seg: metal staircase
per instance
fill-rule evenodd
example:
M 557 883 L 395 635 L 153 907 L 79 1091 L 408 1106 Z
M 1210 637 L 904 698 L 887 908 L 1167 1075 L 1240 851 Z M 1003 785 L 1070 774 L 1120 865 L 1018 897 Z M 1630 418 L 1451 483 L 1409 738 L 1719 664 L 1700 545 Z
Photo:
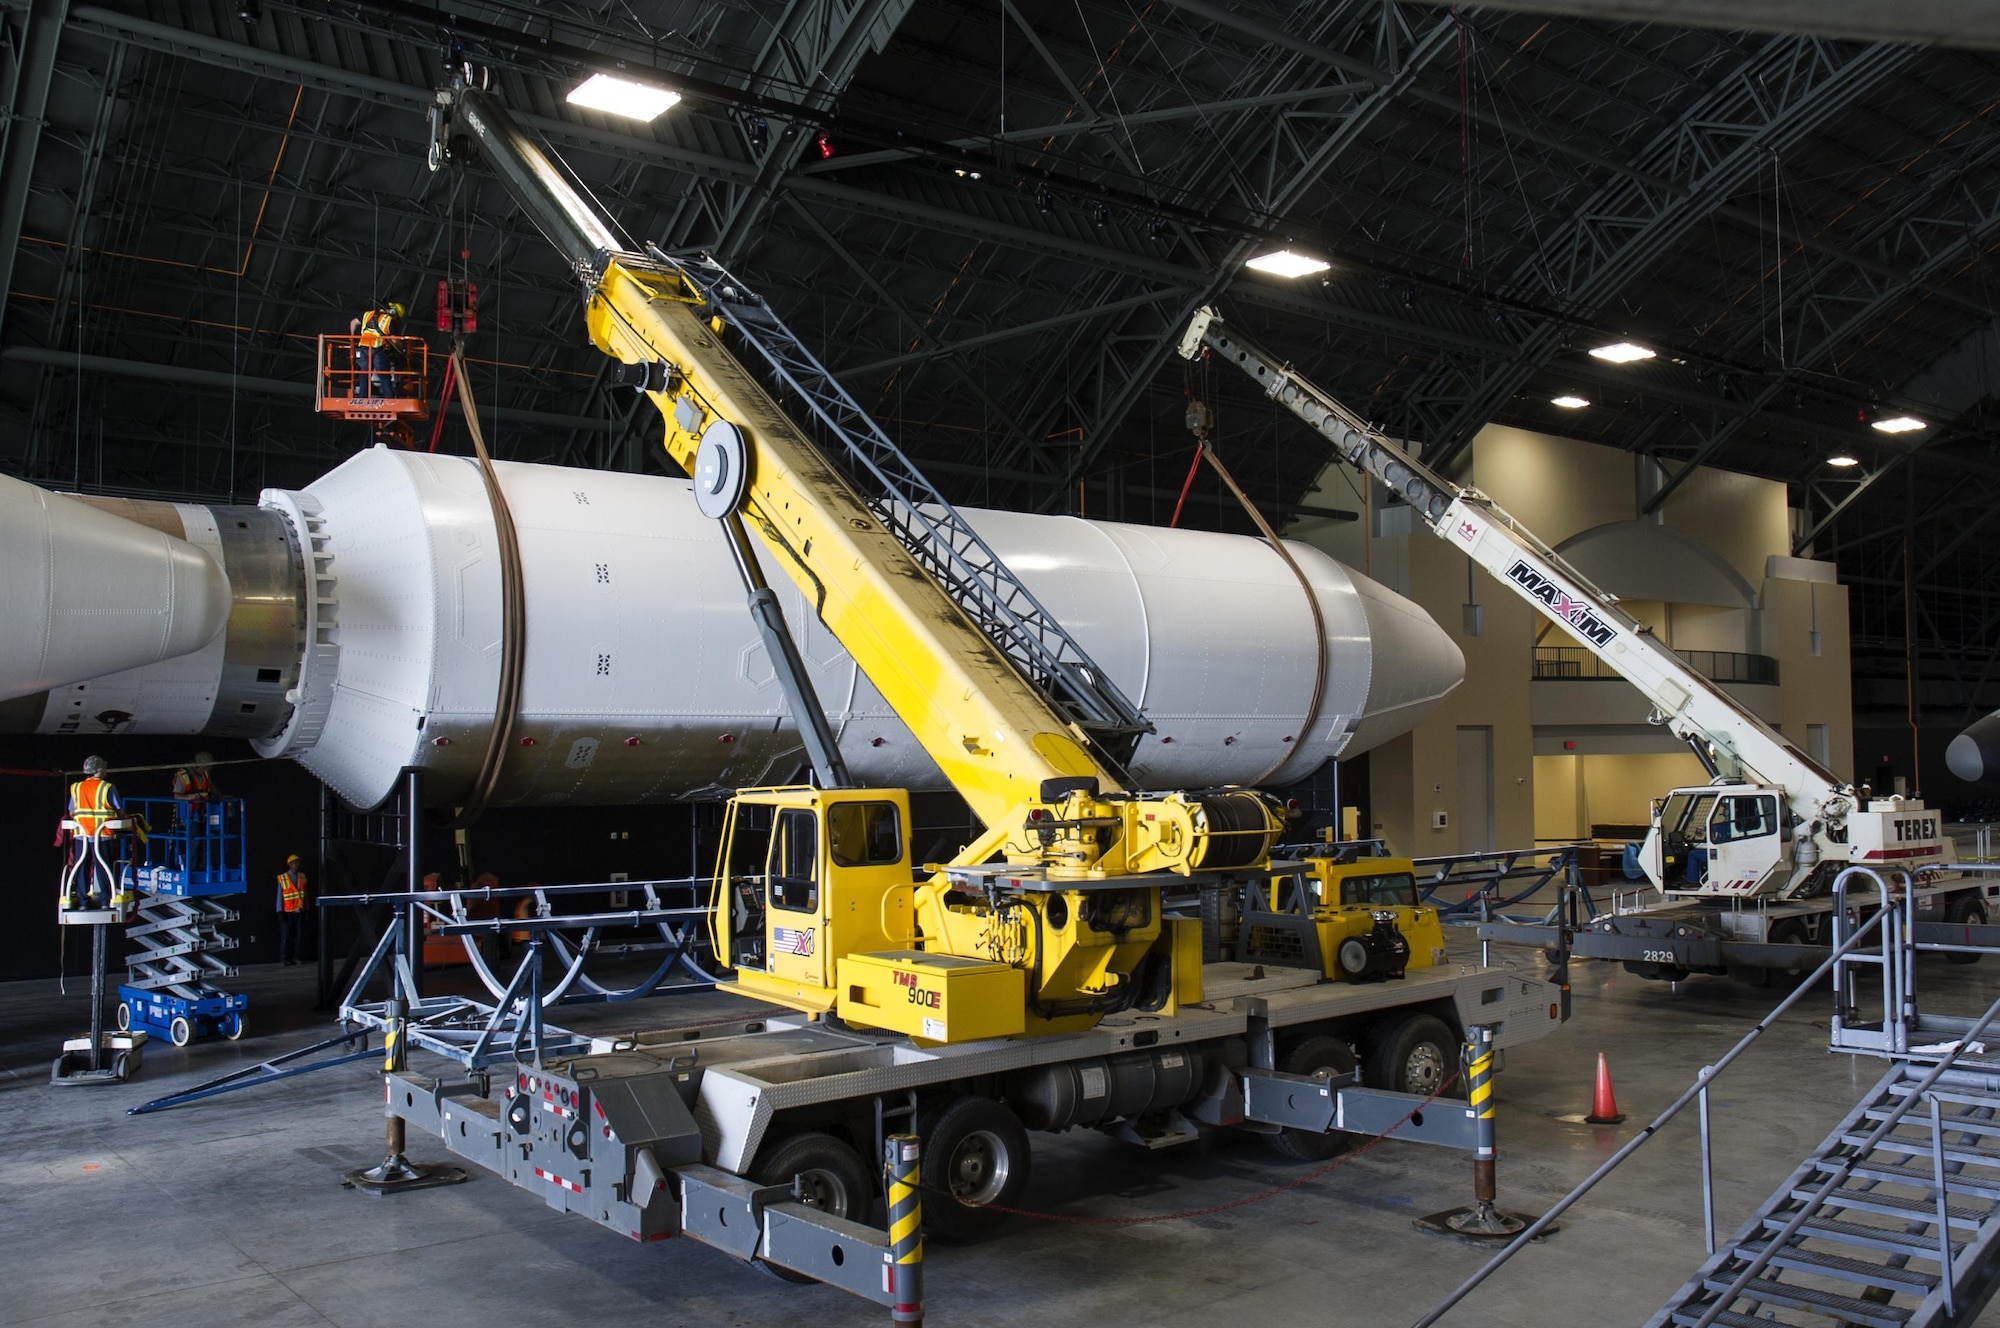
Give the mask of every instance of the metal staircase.
M 1938 1076 L 1933 1066 L 1896 1063 L 1816 1150 L 1650 1322 L 1649 1327 L 1708 1325 L 1742 1328 L 1779 1324 L 1921 1328 L 1972 1323 L 1993 1293 L 2000 1236 L 2000 1064 L 1986 1070 L 1960 1066 Z
M 756 365 L 795 420 L 808 413 L 821 451 L 858 485 L 883 522 L 988 637 L 1057 708 L 1084 729 L 1112 760 L 1123 766 L 1150 725 L 1141 712 L 834 377 L 757 295 L 707 255 L 674 258 L 654 249 L 654 258 L 671 263 L 720 311 L 740 341 L 756 352 Z
M 1835 878 L 1831 955 L 1640 1131 L 1415 1322 L 1412 1328 L 1432 1328 L 1689 1106 L 1699 1104 L 1703 1222 L 1708 1257 L 1645 1328 L 1765 1328 L 1964 1328 L 1977 1322 L 2000 1286 L 2000 999 L 1976 1017 L 1926 1013 L 1916 999 L 1916 962 L 1919 951 L 2000 955 L 2000 927 L 1919 922 L 1909 875 L 1850 865 Z M 1728 1240 L 1717 1242 L 1709 1094 L 1716 1080 L 1828 975 L 1835 995 L 1829 1050 L 1883 1058 L 1890 1066 L 1873 1088 Z M 1982 882 L 1999 864 L 1967 864 L 1956 869 Z
M 1879 948 L 1854 947 L 1844 884 L 1849 875 L 1877 876 L 1852 870 L 1842 875 L 1834 929 L 1832 1049 L 1889 1059 L 1888 1072 L 1730 1239 L 1717 1247 L 1647 1328 L 1740 1328 L 1768 1324 L 1933 1328 L 1974 1323 L 2000 1284 L 2000 1049 L 1998 1000 L 1979 1019 L 1923 1013 L 1917 1000 L 1914 956 L 1923 949 L 1912 890 L 1881 912 Z M 1870 968 L 1878 975 L 1879 1018 L 1864 1003 L 1857 977 Z

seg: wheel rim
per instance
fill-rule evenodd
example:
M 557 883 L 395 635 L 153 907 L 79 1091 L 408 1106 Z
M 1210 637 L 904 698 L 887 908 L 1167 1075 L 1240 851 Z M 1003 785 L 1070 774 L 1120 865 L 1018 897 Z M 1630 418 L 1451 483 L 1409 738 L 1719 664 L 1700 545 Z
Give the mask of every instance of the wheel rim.
M 1427 1042 L 1419 1045 L 1411 1051 L 1406 1061 L 1404 1075 L 1407 1092 L 1427 1096 L 1440 1088 L 1445 1081 L 1447 1071 L 1445 1059 L 1441 1051 L 1433 1044 Z
M 805 1206 L 837 1216 L 847 1216 L 849 1204 L 846 1182 L 836 1173 L 823 1169 L 815 1168 L 801 1172 L 798 1177 L 800 1200 Z
M 967 1135 L 953 1151 L 947 1162 L 946 1174 L 951 1193 L 960 1202 L 978 1206 L 993 1203 L 1005 1189 L 1011 1170 L 1011 1158 L 1004 1142 L 993 1132 L 981 1130 Z

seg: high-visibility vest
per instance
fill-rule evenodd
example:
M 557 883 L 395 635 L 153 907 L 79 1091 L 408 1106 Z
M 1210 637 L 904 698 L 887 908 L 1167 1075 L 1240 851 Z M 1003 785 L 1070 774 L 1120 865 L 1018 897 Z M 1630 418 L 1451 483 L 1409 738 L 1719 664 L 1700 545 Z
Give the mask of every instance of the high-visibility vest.
M 297 912 L 301 910 L 305 901 L 306 887 L 306 879 L 303 873 L 290 869 L 279 874 L 277 879 L 280 886 L 280 900 L 282 912 Z
M 110 781 L 97 777 L 88 777 L 71 785 L 70 800 L 71 818 L 84 836 L 96 837 L 104 823 L 122 815 L 117 791 Z
M 207 801 L 213 796 L 214 790 L 211 778 L 206 772 L 190 768 L 177 771 L 173 780 L 175 796 L 191 801 Z
M 370 310 L 362 316 L 359 343 L 362 347 L 372 349 L 379 347 L 391 333 L 392 314 L 385 310 Z

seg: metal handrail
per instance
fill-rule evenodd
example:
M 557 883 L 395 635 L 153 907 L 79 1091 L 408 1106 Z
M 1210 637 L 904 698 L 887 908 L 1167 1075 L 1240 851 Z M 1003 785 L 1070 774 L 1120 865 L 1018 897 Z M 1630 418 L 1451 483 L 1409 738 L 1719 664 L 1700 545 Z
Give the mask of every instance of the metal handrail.
M 1695 1083 L 1616 1152 L 1510 1242 L 1416 1322 L 1411 1328 L 1430 1328 L 1641 1147 L 1690 1104 L 1705 1095 L 1707 1087 L 1783 1014 L 1812 990 L 1813 986 L 1880 924 L 1886 913 L 1878 913 L 1831 953 L 1809 976 L 1713 1065 L 1703 1068 Z M 1837 882 L 1837 888 L 1850 872 L 1866 868 L 1849 868 Z

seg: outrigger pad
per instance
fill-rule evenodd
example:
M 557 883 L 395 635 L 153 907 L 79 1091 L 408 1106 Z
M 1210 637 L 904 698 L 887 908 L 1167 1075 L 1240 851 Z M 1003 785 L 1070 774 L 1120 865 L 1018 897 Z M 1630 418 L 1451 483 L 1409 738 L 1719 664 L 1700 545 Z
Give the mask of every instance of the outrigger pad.
M 448 1164 L 417 1165 L 410 1163 L 400 1152 L 389 1157 L 375 1167 L 347 1172 L 341 1182 L 343 1187 L 379 1195 L 460 1183 L 471 1178 L 464 1169 Z

